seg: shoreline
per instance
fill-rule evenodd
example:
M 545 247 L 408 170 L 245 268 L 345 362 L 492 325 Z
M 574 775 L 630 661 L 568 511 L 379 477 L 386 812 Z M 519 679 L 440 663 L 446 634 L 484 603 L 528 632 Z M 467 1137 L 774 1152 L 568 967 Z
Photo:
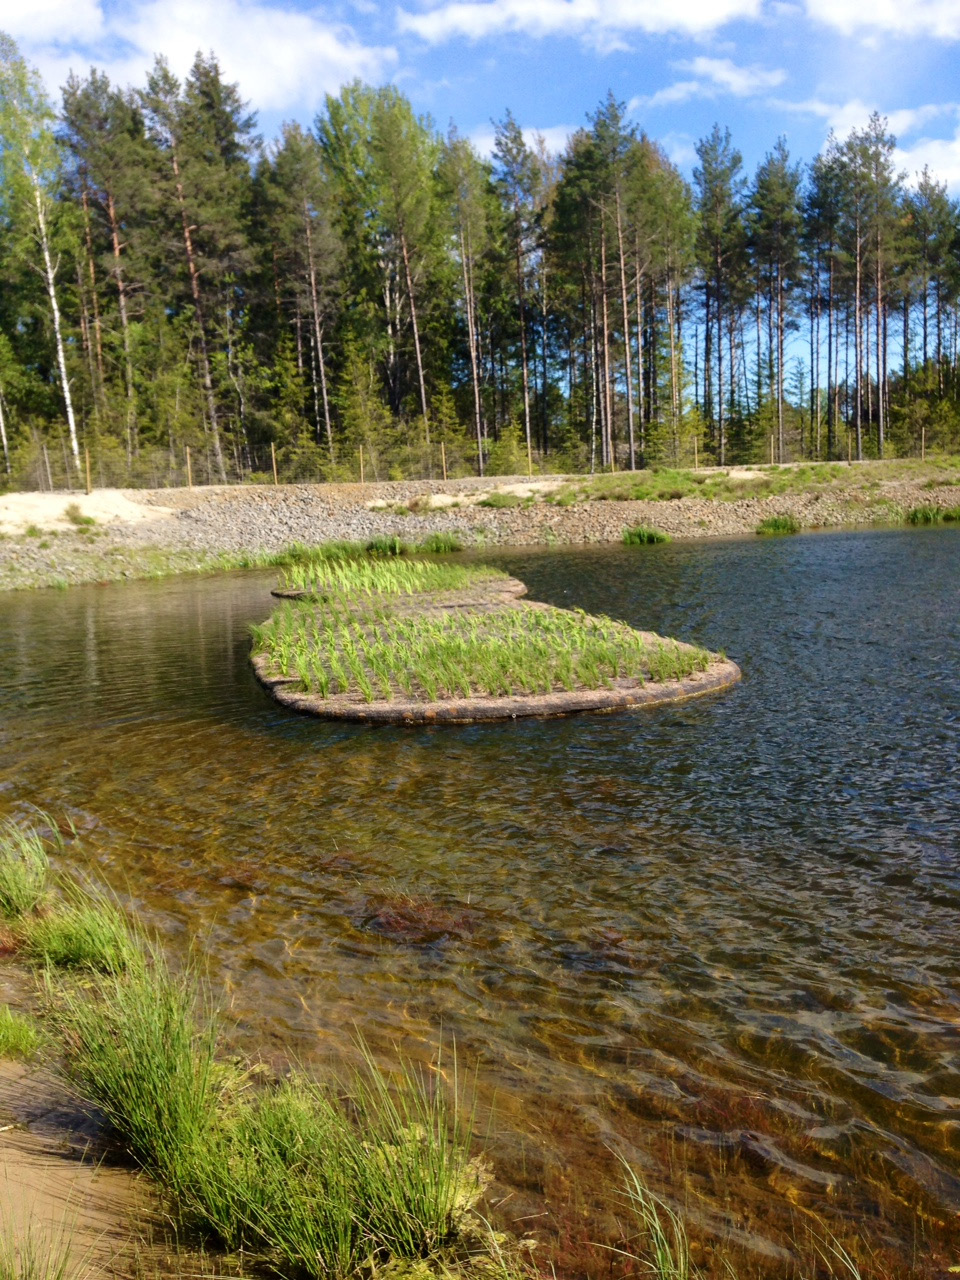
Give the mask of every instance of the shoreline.
M 956 466 L 861 462 L 847 479 L 847 464 L 833 464 L 809 484 L 788 468 L 677 473 L 705 485 L 725 483 L 729 496 L 709 497 L 677 490 L 655 498 L 614 498 L 649 473 L 619 473 L 615 476 L 501 477 L 327 485 L 237 486 L 190 489 L 0 495 L 0 592 L 269 566 L 272 558 L 293 545 L 392 537 L 414 544 L 439 533 L 451 535 L 467 548 L 619 544 L 626 528 L 647 524 L 681 541 L 753 535 L 762 519 L 792 515 L 804 530 L 897 526 L 917 507 L 960 507 L 960 472 Z M 774 482 L 787 491 L 742 496 Z

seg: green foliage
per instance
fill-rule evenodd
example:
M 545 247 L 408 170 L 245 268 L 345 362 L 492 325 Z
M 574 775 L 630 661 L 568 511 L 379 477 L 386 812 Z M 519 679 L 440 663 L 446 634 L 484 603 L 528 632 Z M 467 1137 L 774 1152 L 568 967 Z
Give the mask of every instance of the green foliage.
M 485 473 L 492 476 L 527 474 L 527 460 L 526 447 L 521 428 L 517 423 L 512 423 L 501 431 L 500 438 L 490 445 Z
M 4 1005 L 0 1007 L 0 1058 L 31 1058 L 36 1052 L 40 1043 L 40 1034 L 33 1021 Z M 0 1277 L 3 1277 L 3 1263 L 0 1259 Z M 2 1224 L 0 1224 L 0 1236 L 2 1236 Z
M 0 1280 L 64 1280 L 77 1274 L 75 1263 L 72 1259 L 69 1241 L 63 1232 L 50 1233 L 41 1228 L 34 1226 L 24 1234 L 15 1234 L 5 1223 L 0 1210 Z
M 622 540 L 624 544 L 630 546 L 666 543 L 672 541 L 671 536 L 664 531 L 648 526 L 641 525 L 625 529 Z
M 799 533 L 801 528 L 800 522 L 792 514 L 779 514 L 764 518 L 757 526 L 756 532 L 761 535 L 783 535 Z
M 43 839 L 35 831 L 25 830 L 11 820 L 0 823 L 0 916 L 10 919 L 19 919 L 35 909 L 43 900 L 48 886 L 50 867 Z

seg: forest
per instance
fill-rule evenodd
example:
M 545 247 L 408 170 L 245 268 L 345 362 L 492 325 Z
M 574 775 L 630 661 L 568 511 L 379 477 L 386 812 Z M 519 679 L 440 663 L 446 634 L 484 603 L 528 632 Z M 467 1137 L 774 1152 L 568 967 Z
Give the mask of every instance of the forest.
M 158 58 L 142 87 L 121 89 L 96 70 L 68 80 L 56 105 L 10 38 L 0 38 L 0 484 L 12 488 L 77 487 L 88 467 L 97 485 L 150 485 L 273 480 L 321 480 L 380 479 L 450 475 L 905 456 L 960 449 L 960 208 L 934 173 L 899 173 L 888 123 L 878 115 L 804 164 L 778 139 L 751 177 L 729 132 L 718 125 L 700 142 L 690 183 L 654 139 L 630 125 L 623 105 L 609 94 L 558 156 L 504 114 L 489 159 L 452 125 L 444 135 L 395 87 L 352 83 L 326 101 L 311 129 L 287 123 L 278 139 L 265 143 L 239 87 L 226 81 L 214 55 L 199 55 L 183 82 Z

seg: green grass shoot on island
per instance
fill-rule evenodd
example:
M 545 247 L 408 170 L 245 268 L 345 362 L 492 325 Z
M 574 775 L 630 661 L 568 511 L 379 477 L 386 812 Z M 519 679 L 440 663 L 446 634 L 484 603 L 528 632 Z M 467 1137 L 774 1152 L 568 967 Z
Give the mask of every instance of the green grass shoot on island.
M 438 615 L 396 616 L 384 610 L 368 616 L 352 611 L 286 604 L 262 625 L 253 627 L 254 651 L 266 655 L 270 674 L 294 680 L 303 691 L 323 697 L 350 696 L 366 702 L 527 695 L 609 687 L 619 678 L 660 681 L 682 678 L 707 667 L 711 657 L 706 651 L 667 640 L 652 641 L 628 626 L 605 617 L 556 609 L 506 609 L 483 613 L 453 612 Z
M 799 533 L 801 528 L 800 522 L 792 514 L 777 514 L 765 518 L 757 525 L 756 533 L 760 535 L 789 535 Z
M 365 558 L 336 560 L 326 559 L 310 560 L 292 564 L 281 575 L 280 585 L 284 590 L 301 591 L 323 598 L 347 599 L 366 596 L 394 596 L 459 591 L 480 583 L 508 577 L 501 571 L 485 566 L 439 563 L 423 560 Z
M 671 542 L 672 538 L 668 533 L 650 526 L 640 525 L 624 530 L 622 541 L 625 546 L 651 545 Z
M 0 1008 L 0 1059 L 9 1058 L 21 1059 L 32 1057 L 36 1052 L 40 1043 L 40 1033 L 34 1021 L 3 1004 Z

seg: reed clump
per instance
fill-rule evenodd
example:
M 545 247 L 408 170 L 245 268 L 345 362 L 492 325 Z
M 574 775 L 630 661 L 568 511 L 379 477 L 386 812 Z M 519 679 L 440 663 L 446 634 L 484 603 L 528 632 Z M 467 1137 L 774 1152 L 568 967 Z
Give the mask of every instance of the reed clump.
M 799 533 L 801 528 L 800 522 L 791 514 L 777 514 L 765 518 L 757 525 L 756 533 L 760 535 L 787 535 Z
M 617 679 L 662 681 L 680 679 L 707 668 L 711 656 L 704 650 L 661 639 L 651 640 L 623 623 L 578 611 L 544 608 L 508 608 L 486 612 L 455 611 L 407 616 L 381 611 L 368 617 L 345 608 L 317 610 L 305 606 L 280 608 L 266 623 L 252 629 L 255 653 L 265 655 L 270 673 L 294 680 L 303 691 L 323 697 L 348 696 L 364 701 L 423 700 L 545 694 L 555 691 L 609 689 Z
M 623 544 L 628 546 L 649 545 L 667 543 L 673 540 L 668 533 L 650 526 L 640 525 L 625 529 L 622 538 Z

